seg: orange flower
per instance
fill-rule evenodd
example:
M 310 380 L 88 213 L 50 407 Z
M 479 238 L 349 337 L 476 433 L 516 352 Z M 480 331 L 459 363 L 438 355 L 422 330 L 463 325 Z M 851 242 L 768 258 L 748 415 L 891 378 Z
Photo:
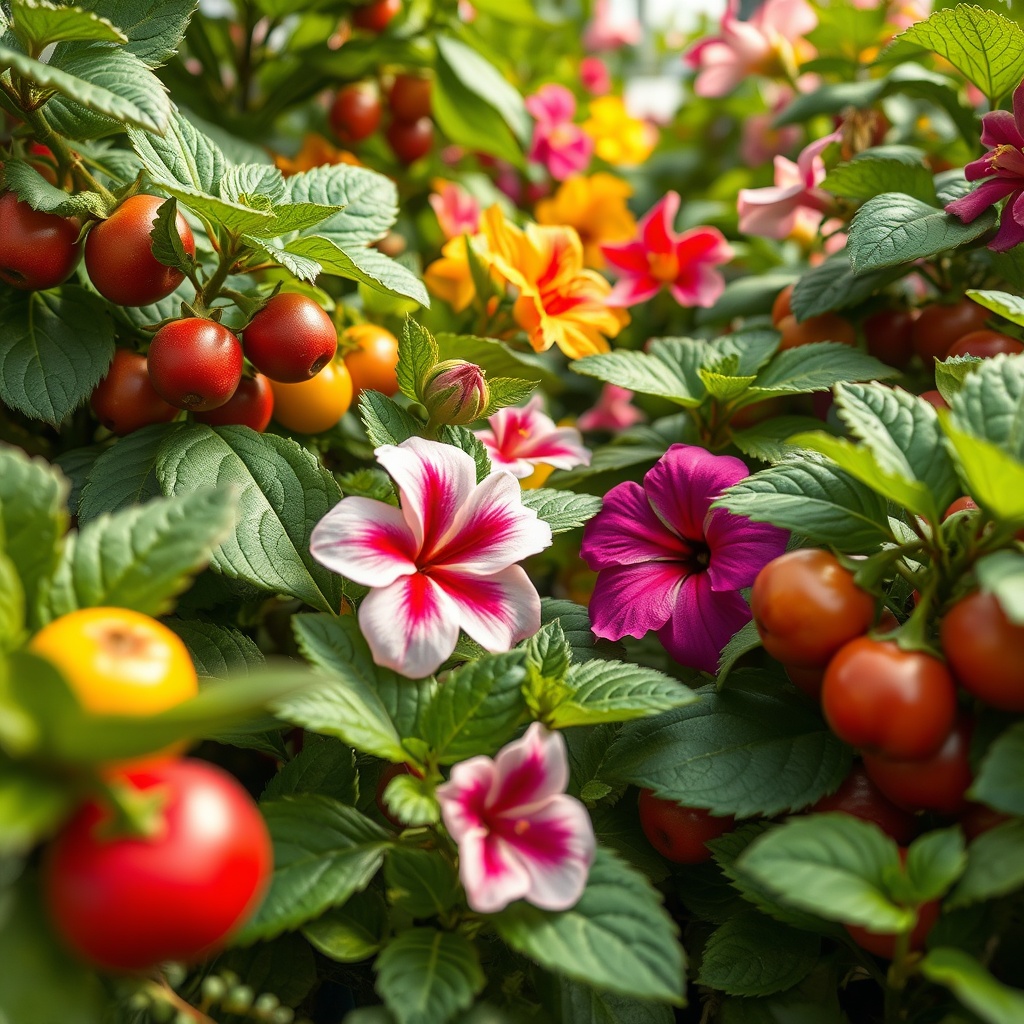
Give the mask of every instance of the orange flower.
M 604 243 L 624 241 L 635 236 L 636 222 L 626 203 L 633 190 L 629 184 L 612 174 L 601 172 L 588 177 L 572 176 L 561 185 L 553 197 L 542 200 L 536 205 L 536 220 L 543 225 L 566 225 L 575 229 L 582 241 L 585 266 L 600 270 L 606 265 L 600 247 Z
M 590 118 L 581 125 L 584 131 L 594 139 L 596 155 L 607 163 L 617 166 L 641 164 L 648 158 L 657 141 L 657 131 L 650 123 L 629 116 L 623 98 L 616 96 L 602 96 L 590 102 Z
M 476 293 L 466 249 L 467 241 L 466 236 L 460 235 L 449 240 L 442 248 L 442 256 L 427 267 L 424 273 L 424 281 L 429 291 L 451 305 L 456 314 L 463 311 L 472 303 Z
M 280 154 L 274 156 L 275 164 L 285 176 L 305 172 L 322 165 L 345 164 L 361 166 L 361 162 L 353 153 L 333 147 L 322 135 L 311 133 L 304 136 L 302 147 L 293 159 Z

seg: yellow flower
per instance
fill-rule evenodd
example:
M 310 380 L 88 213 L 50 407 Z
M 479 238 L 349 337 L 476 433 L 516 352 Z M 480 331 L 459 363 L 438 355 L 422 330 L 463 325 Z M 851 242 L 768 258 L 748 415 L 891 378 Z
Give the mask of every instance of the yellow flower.
M 626 203 L 633 190 L 629 184 L 612 174 L 601 172 L 589 177 L 574 175 L 562 183 L 553 197 L 539 201 L 536 207 L 536 220 L 543 225 L 566 225 L 575 229 L 582 241 L 585 266 L 601 270 L 606 263 L 599 247 L 604 243 L 622 241 L 635 237 L 637 227 L 636 222 Z
M 361 162 L 354 154 L 334 147 L 321 135 L 311 133 L 304 136 L 302 147 L 293 159 L 280 154 L 273 155 L 275 164 L 286 176 L 307 171 L 324 164 L 348 164 L 361 167 Z
M 607 96 L 594 99 L 590 104 L 590 118 L 581 125 L 584 131 L 594 139 L 596 155 L 607 163 L 617 166 L 641 164 L 647 159 L 657 141 L 657 130 L 646 122 L 632 117 L 628 114 L 623 99 L 617 96 Z
M 467 241 L 466 236 L 456 236 L 448 241 L 442 248 L 442 256 L 427 267 L 424 273 L 424 281 L 429 291 L 451 305 L 456 313 L 463 312 L 471 303 L 475 295 L 475 288 L 466 250 Z

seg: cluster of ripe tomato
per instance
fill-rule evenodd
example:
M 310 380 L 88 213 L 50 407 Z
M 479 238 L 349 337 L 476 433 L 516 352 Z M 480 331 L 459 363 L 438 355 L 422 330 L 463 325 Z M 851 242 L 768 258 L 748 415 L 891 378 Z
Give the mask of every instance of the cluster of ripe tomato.
M 136 761 L 104 765 L 101 772 L 106 789 L 117 801 L 89 798 L 74 811 L 44 852 L 43 873 L 44 899 L 58 933 L 78 955 L 106 971 L 141 971 L 168 960 L 192 963 L 218 950 L 255 908 L 266 891 L 273 865 L 272 845 L 266 825 L 251 797 L 234 777 L 209 763 L 182 757 L 179 745 Z M 84 710 L 93 714 L 150 715 L 169 709 L 198 693 L 197 675 L 185 646 L 167 627 L 145 615 L 122 608 L 94 608 L 75 611 L 52 621 L 33 637 L 28 649 L 58 667 Z

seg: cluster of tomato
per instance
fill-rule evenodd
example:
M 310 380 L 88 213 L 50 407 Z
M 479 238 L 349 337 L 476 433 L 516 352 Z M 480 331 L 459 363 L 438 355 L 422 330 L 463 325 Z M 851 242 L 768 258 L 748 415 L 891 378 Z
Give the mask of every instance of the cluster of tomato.
M 273 853 L 268 830 L 254 802 L 233 776 L 207 762 L 180 757 L 179 745 L 139 760 L 102 766 L 103 785 L 111 799 L 89 798 L 75 810 L 46 849 L 43 862 L 44 899 L 58 933 L 78 955 L 106 971 L 140 972 L 166 960 L 193 963 L 218 950 L 262 900 L 272 871 Z M 145 615 L 122 608 L 93 608 L 72 612 L 51 622 L 32 638 L 28 649 L 60 670 L 84 711 L 100 715 L 152 715 L 181 703 L 199 691 L 195 669 L 183 642 L 164 625 Z

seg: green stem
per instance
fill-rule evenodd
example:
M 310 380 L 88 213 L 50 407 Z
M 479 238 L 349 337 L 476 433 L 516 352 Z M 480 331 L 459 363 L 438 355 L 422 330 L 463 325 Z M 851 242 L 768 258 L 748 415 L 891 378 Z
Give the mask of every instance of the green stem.
M 219 296 L 226 281 L 229 276 L 237 255 L 234 246 L 234 239 L 227 244 L 222 246 L 219 263 L 216 270 L 203 287 L 197 297 L 200 304 L 208 309 Z
M 112 205 L 116 202 L 115 196 L 92 175 L 79 156 L 69 148 L 62 137 L 53 131 L 42 110 L 24 110 L 24 119 L 32 129 L 35 138 L 49 147 L 56 157 L 61 176 L 69 171 L 91 190 L 97 192 L 104 200 Z

